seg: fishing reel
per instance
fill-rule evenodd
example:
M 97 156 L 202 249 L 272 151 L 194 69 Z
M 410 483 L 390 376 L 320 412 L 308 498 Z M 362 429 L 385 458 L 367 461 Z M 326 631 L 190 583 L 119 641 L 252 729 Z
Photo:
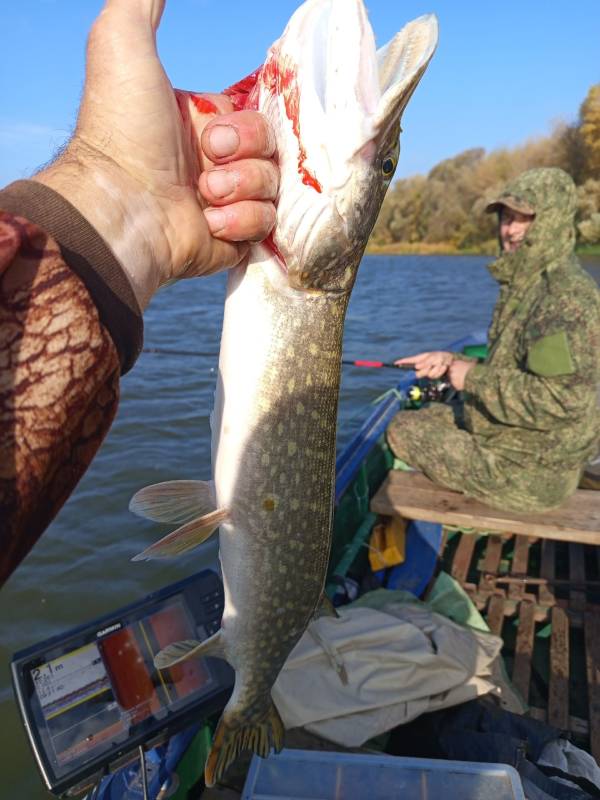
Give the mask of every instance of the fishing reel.
M 414 409 L 419 408 L 425 403 L 434 402 L 448 402 L 456 393 L 449 380 L 442 378 L 437 380 L 425 381 L 411 385 L 406 392 L 407 402 L 406 407 Z

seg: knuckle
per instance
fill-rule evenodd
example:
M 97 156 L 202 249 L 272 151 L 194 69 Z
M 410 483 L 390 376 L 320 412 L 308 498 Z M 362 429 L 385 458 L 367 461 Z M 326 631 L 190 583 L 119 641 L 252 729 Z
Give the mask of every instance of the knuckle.
M 273 156 L 276 146 L 275 135 L 271 125 L 265 116 L 258 112 L 253 112 L 255 116 L 255 124 L 260 151 L 264 156 L 269 157 Z
M 271 160 L 261 162 L 260 171 L 260 183 L 263 197 L 271 200 L 276 198 L 279 186 L 279 172 L 277 167 Z
M 264 236 L 268 235 L 273 227 L 275 222 L 275 210 L 273 204 L 269 202 L 262 202 L 257 203 L 256 216 L 256 227 Z

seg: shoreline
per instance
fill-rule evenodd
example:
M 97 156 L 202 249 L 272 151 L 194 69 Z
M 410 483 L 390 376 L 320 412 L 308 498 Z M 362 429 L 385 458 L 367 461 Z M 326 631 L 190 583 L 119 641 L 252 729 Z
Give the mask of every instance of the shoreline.
M 396 243 L 384 245 L 368 244 L 365 253 L 367 255 L 433 255 L 456 256 L 475 255 L 480 256 L 495 257 L 499 254 L 497 246 L 486 243 L 480 247 L 460 249 L 449 243 L 419 243 L 397 242 Z M 576 256 L 595 256 L 600 257 L 600 245 L 583 245 L 575 249 Z

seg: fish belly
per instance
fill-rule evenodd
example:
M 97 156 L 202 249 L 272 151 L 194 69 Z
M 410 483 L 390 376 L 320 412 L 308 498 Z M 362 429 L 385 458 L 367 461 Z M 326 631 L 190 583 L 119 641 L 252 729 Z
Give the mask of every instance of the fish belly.
M 266 697 L 289 652 L 301 636 L 320 599 L 324 586 L 330 543 L 335 456 L 335 431 L 344 308 L 324 295 L 277 291 L 271 284 L 265 264 L 258 261 L 235 271 L 229 276 L 214 418 L 213 456 L 217 506 L 229 509 L 229 520 L 220 527 L 220 555 L 225 593 L 222 637 L 227 658 L 236 669 L 236 689 L 231 701 L 238 706 L 253 706 L 259 697 Z

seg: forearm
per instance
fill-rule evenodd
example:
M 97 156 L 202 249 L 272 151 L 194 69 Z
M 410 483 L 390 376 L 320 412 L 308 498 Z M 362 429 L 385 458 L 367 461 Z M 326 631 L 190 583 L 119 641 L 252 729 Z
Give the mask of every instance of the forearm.
M 4 582 L 39 538 L 81 478 L 109 429 L 117 408 L 120 372 L 132 365 L 141 345 L 141 320 L 128 305 L 127 285 L 100 239 L 85 228 L 85 221 L 45 195 L 42 199 L 27 183 L 0 194 L 0 208 L 11 208 L 12 214 L 0 212 L 0 585 Z M 45 215 L 46 227 L 58 232 L 60 243 L 26 217 Z M 123 280 L 124 299 L 115 297 Z M 103 324 L 102 316 L 109 318 L 108 325 Z M 23 213 L 14 215 L 19 205 Z

